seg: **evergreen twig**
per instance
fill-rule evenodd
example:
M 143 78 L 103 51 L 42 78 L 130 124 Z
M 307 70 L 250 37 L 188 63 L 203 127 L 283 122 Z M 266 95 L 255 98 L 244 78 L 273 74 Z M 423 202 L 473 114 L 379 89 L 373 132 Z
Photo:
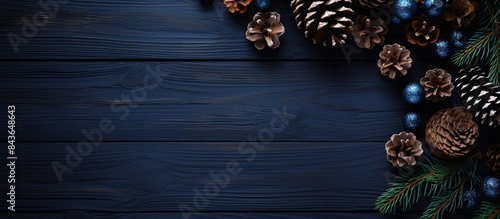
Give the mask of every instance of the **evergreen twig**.
M 479 209 L 475 213 L 474 219 L 500 219 L 500 204 L 487 201 L 482 201 Z
M 390 183 L 391 187 L 385 192 L 377 198 L 376 205 L 376 209 L 382 214 L 393 214 L 398 206 L 402 206 L 402 211 L 409 210 L 420 198 L 424 194 L 428 193 L 429 187 L 430 187 L 429 183 L 426 179 L 431 176 L 435 174 L 435 172 L 421 171 L 415 170 L 405 166 L 406 171 L 411 171 L 409 175 L 403 176 L 399 176 L 395 179 L 404 181 L 402 182 Z M 423 164 L 422 169 L 429 169 L 427 165 Z
M 469 39 L 465 48 L 455 53 L 452 58 L 452 62 L 459 67 L 464 67 L 473 65 L 477 65 L 482 61 L 486 61 L 490 66 L 489 77 L 492 82 L 500 85 L 500 0 L 484 0 L 484 8 L 478 17 L 480 17 L 479 21 L 482 27 Z
M 458 163 L 440 160 L 436 158 L 429 158 L 427 164 L 423 164 L 420 168 L 414 170 L 407 175 L 397 176 L 404 182 L 390 183 L 391 187 L 378 197 L 376 204 L 376 209 L 382 214 L 393 214 L 400 205 L 403 211 L 409 210 L 422 196 L 432 196 L 431 203 L 425 212 L 422 218 L 440 218 L 444 212 L 451 212 L 458 208 L 462 208 L 462 196 L 464 187 L 468 182 L 471 186 L 478 184 L 480 180 L 479 174 L 477 172 L 477 157 L 478 153 Z

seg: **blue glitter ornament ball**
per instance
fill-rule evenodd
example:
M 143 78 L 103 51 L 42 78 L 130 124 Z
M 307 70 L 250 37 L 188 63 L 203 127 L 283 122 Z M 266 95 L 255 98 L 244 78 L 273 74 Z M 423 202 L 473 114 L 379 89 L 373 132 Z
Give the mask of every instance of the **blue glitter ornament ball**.
M 400 24 L 402 23 L 402 20 L 396 16 L 392 16 L 391 21 L 392 24 L 397 24 L 395 25 Z
M 452 54 L 453 50 L 452 46 L 450 42 L 445 40 L 438 40 L 435 44 L 435 54 L 441 58 L 447 58 Z
M 403 118 L 405 130 L 410 131 L 414 131 L 420 126 L 421 120 L 421 116 L 416 113 L 406 113 Z
M 422 6 L 423 11 L 424 10 L 428 17 L 436 17 L 440 15 L 444 10 L 445 6 L 445 2 L 442 0 L 425 0 Z
M 458 30 L 454 30 L 451 35 L 451 41 L 453 45 L 457 48 L 460 48 L 466 45 L 467 40 L 466 35 L 462 32 Z
M 463 193 L 463 197 L 464 205 L 466 208 L 467 209 L 473 209 L 477 207 L 481 200 L 481 196 L 479 192 L 475 189 L 468 189 Z
M 487 176 L 483 181 L 483 191 L 486 197 L 491 198 L 499 198 L 500 196 L 500 179 L 496 177 L 491 176 Z
M 256 5 L 259 10 L 267 10 L 269 7 L 271 3 L 271 0 L 256 0 L 254 1 Z
M 396 0 L 393 6 L 393 10 L 395 14 L 399 19 L 404 20 L 408 20 L 414 17 L 417 11 L 417 5 L 415 0 Z
M 403 91 L 403 96 L 406 101 L 411 104 L 418 104 L 422 102 L 425 97 L 425 92 L 424 88 L 418 83 L 416 82 L 412 82 L 407 85 L 406 86 Z

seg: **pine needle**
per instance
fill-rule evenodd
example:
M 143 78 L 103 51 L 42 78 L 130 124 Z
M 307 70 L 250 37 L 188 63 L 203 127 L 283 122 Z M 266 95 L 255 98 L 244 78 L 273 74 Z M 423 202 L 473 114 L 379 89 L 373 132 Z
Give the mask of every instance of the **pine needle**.
M 478 209 L 475 213 L 474 219 L 500 219 L 500 204 L 487 201 L 482 201 L 479 210 Z
M 405 172 L 409 172 L 409 174 L 397 177 L 403 182 L 391 183 L 391 187 L 378 197 L 376 203 L 376 208 L 380 214 L 392 214 L 396 211 L 397 207 L 402 207 L 403 212 L 409 210 L 422 196 L 433 196 L 431 203 L 426 211 L 428 215 L 432 215 L 437 211 L 435 218 L 440 218 L 443 212 L 450 212 L 462 207 L 462 201 L 461 201 L 464 185 L 470 181 L 471 186 L 477 184 L 481 181 L 477 170 L 477 160 L 475 155 L 460 162 L 452 162 L 440 160 L 436 158 L 429 158 L 427 164 L 422 164 L 420 168 L 406 168 Z
M 398 206 L 402 206 L 402 211 L 408 210 L 419 200 L 422 195 L 427 193 L 430 186 L 428 181 L 426 179 L 431 176 L 435 174 L 435 172 L 420 172 L 420 174 L 416 173 L 417 171 L 407 168 L 407 171 L 414 171 L 414 173 L 407 176 L 401 177 L 398 179 L 403 179 L 403 182 L 391 183 L 391 187 L 385 192 L 377 198 L 376 205 L 376 209 L 382 214 L 394 214 Z
M 459 67 L 463 67 L 477 65 L 482 61 L 486 61 L 490 66 L 490 70 L 488 76 L 493 83 L 500 85 L 500 0 L 485 0 L 483 10 L 478 17 L 482 27 L 469 39 L 464 49 L 457 51 L 452 58 L 452 62 Z

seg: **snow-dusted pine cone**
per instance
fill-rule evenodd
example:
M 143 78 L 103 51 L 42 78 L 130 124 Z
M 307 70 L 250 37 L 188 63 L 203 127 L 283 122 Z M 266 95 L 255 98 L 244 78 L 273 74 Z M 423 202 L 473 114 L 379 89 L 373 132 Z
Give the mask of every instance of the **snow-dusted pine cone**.
M 352 17 L 355 11 L 351 9 L 351 0 L 292 0 L 291 4 L 297 25 L 301 29 L 305 29 L 305 36 L 312 39 L 314 44 L 321 43 L 325 46 L 330 45 L 335 46 L 338 44 L 344 44 L 348 34 L 352 31 L 352 26 L 353 24 Z
M 460 70 L 456 81 L 456 85 L 459 91 L 461 99 L 466 105 L 468 110 L 472 112 L 477 120 L 482 124 L 486 124 L 493 127 L 500 126 L 500 87 L 492 83 L 487 76 L 488 75 L 477 66 Z

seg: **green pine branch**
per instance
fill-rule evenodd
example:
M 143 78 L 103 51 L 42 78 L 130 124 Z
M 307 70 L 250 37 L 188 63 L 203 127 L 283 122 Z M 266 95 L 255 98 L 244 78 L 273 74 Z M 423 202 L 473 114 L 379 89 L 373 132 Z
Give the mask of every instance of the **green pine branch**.
M 467 182 L 471 185 L 479 184 L 480 178 L 477 172 L 477 154 L 459 162 L 452 162 L 440 160 L 433 157 L 429 159 L 427 164 L 422 164 L 420 168 L 415 169 L 407 168 L 405 172 L 410 172 L 410 174 L 397 177 L 403 182 L 391 183 L 391 187 L 378 197 L 376 201 L 376 209 L 382 214 L 392 214 L 396 211 L 397 207 L 402 207 L 402 211 L 408 211 L 422 196 L 429 196 L 433 197 L 431 203 L 426 211 L 427 216 L 435 214 L 437 219 L 445 212 L 449 212 L 462 207 L 461 200 L 464 186 Z
M 481 180 L 479 174 L 476 170 L 477 160 L 474 160 L 465 164 L 461 169 L 464 171 L 470 167 L 475 167 L 469 172 L 464 172 L 456 175 L 467 176 L 461 179 L 456 179 L 459 181 L 451 181 L 450 187 L 447 187 L 451 190 L 441 191 L 437 196 L 432 197 L 431 202 L 422 215 L 420 219 L 441 219 L 445 212 L 453 212 L 457 209 L 461 209 L 463 206 L 463 194 L 467 184 L 471 186 L 469 187 L 473 187 L 479 184 Z
M 459 67 L 463 67 L 477 65 L 482 61 L 485 61 L 490 64 L 490 70 L 488 76 L 493 83 L 500 85 L 500 0 L 484 0 L 484 8 L 479 17 L 479 22 L 482 26 L 468 41 L 466 45 L 463 49 L 456 52 L 455 53 L 452 58 L 452 62 Z
M 469 173 L 473 177 L 472 182 L 476 183 L 480 181 L 479 175 L 477 173 L 477 157 L 482 155 L 480 153 L 476 153 L 476 154 L 469 157 L 467 159 L 456 162 L 445 161 L 436 159 L 432 159 L 432 169 L 437 173 L 427 179 L 432 183 L 431 194 L 428 195 L 435 195 L 440 193 L 451 189 L 456 188 L 457 184 L 463 181 L 464 177 L 469 177 Z
M 405 167 L 405 171 L 411 173 L 405 176 L 399 176 L 395 179 L 402 180 L 402 182 L 390 183 L 391 187 L 385 192 L 377 198 L 376 203 L 376 209 L 382 214 L 394 214 L 398 206 L 401 206 L 403 211 L 409 210 L 420 198 L 420 197 L 428 192 L 430 185 L 426 179 L 436 173 L 434 172 L 418 171 L 409 167 Z M 428 166 L 423 166 L 422 169 L 428 169 Z
M 478 209 L 475 213 L 474 219 L 500 219 L 500 204 L 498 203 L 494 203 L 487 201 L 482 201 L 479 210 Z

